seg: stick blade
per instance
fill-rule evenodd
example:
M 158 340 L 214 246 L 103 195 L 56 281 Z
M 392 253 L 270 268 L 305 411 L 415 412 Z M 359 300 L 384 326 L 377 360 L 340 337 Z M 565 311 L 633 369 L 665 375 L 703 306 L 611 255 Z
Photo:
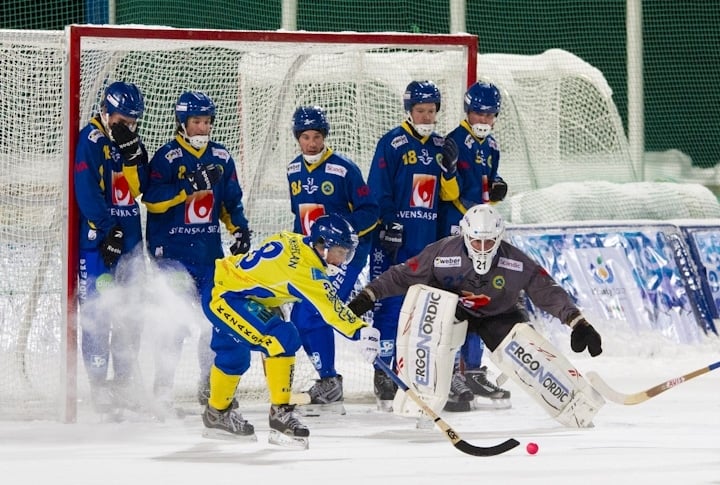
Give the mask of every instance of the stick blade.
M 496 456 L 511 450 L 518 446 L 520 443 L 516 440 L 511 438 L 499 444 L 488 447 L 475 446 L 463 440 L 460 440 L 454 443 L 455 448 L 466 454 L 474 456 Z

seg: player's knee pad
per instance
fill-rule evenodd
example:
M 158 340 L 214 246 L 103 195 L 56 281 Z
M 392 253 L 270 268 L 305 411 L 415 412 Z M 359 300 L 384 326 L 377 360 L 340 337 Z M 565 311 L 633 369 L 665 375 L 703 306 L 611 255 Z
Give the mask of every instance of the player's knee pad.
M 455 311 L 458 298 L 455 294 L 424 285 L 414 285 L 408 290 L 400 315 L 397 336 L 397 356 L 396 360 L 400 375 L 410 388 L 418 394 L 434 411 L 439 412 L 445 404 L 448 398 L 456 353 L 465 340 L 467 327 L 467 321 L 455 322 Z M 412 416 L 420 416 L 421 409 L 401 391 L 396 394 L 392 410 L 397 414 Z
M 553 345 L 526 323 L 521 323 L 516 325 L 491 354 L 491 358 L 498 368 L 527 392 L 555 419 L 562 424 L 569 427 L 593 427 L 592 419 L 606 401 L 587 383 L 580 373 Z
M 251 355 L 250 348 L 247 343 L 227 333 L 214 332 L 211 341 L 211 349 L 215 352 L 214 365 L 225 373 L 231 375 L 242 375 L 249 369 L 251 362 Z

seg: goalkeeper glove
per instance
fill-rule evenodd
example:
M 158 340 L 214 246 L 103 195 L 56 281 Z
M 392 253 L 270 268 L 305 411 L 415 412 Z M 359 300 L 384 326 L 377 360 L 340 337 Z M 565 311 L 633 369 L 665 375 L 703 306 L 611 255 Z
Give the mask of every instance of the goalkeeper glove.
M 193 191 L 212 190 L 213 186 L 222 178 L 223 169 L 221 165 L 213 164 L 209 164 L 196 171 L 189 174 L 186 177 L 189 184 Z
M 124 233 L 120 226 L 114 226 L 109 232 L 101 244 L 99 249 L 100 249 L 101 256 L 107 268 L 111 268 L 116 264 L 122 253 L 122 248 Z
M 366 362 L 372 364 L 375 360 L 379 352 L 379 345 L 380 333 L 378 329 L 366 325 L 358 330 L 360 350 L 362 356 Z
M 356 316 L 360 317 L 367 312 L 371 310 L 374 306 L 374 299 L 372 295 L 369 290 L 361 290 L 347 305 L 350 309 Z
M 137 165 L 140 161 L 142 157 L 142 150 L 140 146 L 140 137 L 138 133 L 133 131 L 123 123 L 115 123 L 110 129 L 112 138 L 118 146 L 121 153 L 126 162 L 126 165 L 133 166 Z
M 246 228 L 239 228 L 233 235 L 235 238 L 235 242 L 231 245 L 229 249 L 232 255 L 243 254 L 249 252 L 251 245 L 251 237 L 252 231 Z
M 591 324 L 590 324 L 581 316 L 572 327 L 571 338 L 571 347 L 574 352 L 578 353 L 583 352 L 586 348 L 592 357 L 596 357 L 602 353 L 601 341 L 601 337 Z

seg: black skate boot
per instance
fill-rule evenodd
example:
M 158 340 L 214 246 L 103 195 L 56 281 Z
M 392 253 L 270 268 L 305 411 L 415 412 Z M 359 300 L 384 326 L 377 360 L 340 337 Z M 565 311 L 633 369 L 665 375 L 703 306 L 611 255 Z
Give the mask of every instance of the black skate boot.
M 500 388 L 487 377 L 488 367 L 484 366 L 478 369 L 466 370 L 464 374 L 467 384 L 472 391 L 474 395 L 484 399 L 475 401 L 476 407 L 479 408 L 505 409 L 512 407 L 509 400 L 511 395 L 510 391 Z
M 394 381 L 383 371 L 375 368 L 374 375 L 374 391 L 377 401 L 377 406 L 379 411 L 392 412 L 392 406 L 394 398 L 398 388 Z
M 474 395 L 471 389 L 469 388 L 464 375 L 458 372 L 457 372 L 452 375 L 449 397 L 443 410 L 450 412 L 465 412 L 470 411 L 471 407 L 470 404 L 474 399 Z
M 202 415 L 203 422 L 206 428 L 202 435 L 207 438 L 244 440 L 251 441 L 257 441 L 253 425 L 243 418 L 240 412 L 236 411 L 237 406 L 234 399 L 230 406 L 224 410 L 219 410 L 207 405 Z
M 269 418 L 270 433 L 268 439 L 268 443 L 282 446 L 301 449 L 307 449 L 309 445 L 309 430 L 299 419 L 295 410 L 295 405 L 284 404 L 282 405 L 272 405 L 270 409 Z
M 303 405 L 298 407 L 298 412 L 305 416 L 318 416 L 322 414 L 334 414 L 345 415 L 346 413 L 344 406 L 342 376 L 339 375 L 316 380 L 314 385 L 307 391 L 310 400 L 309 404 Z

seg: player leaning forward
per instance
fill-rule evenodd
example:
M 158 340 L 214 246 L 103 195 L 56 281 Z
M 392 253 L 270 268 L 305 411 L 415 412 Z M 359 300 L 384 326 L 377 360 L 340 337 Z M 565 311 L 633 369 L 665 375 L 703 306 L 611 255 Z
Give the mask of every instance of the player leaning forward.
M 477 332 L 491 353 L 491 358 L 503 372 L 512 378 L 558 421 L 569 427 L 588 427 L 604 401 L 585 381 L 566 359 L 526 323 L 529 319 L 520 299 L 523 290 L 536 306 L 554 316 L 572 328 L 571 347 L 576 353 L 587 349 L 593 358 L 602 352 L 600 335 L 585 319 L 570 297 L 551 277 L 548 272 L 520 250 L 502 239 L 505 231 L 504 222 L 493 206 L 482 204 L 469 209 L 460 222 L 460 235 L 446 237 L 432 244 L 405 263 L 392 267 L 365 287 L 348 305 L 358 317 L 370 310 L 375 300 L 406 293 L 411 286 L 421 284 L 447 291 L 458 296 L 456 319 L 468 321 L 468 331 Z
M 324 215 L 315 221 L 308 236 L 289 232 L 282 232 L 266 239 L 260 247 L 247 253 L 227 257 L 216 261 L 213 289 L 203 295 L 203 309 L 215 328 L 210 345 L 216 356 L 210 374 L 210 397 L 202 418 L 206 428 L 205 436 L 211 437 L 220 435 L 254 436 L 254 427 L 246 421 L 236 409 L 235 391 L 242 376 L 250 367 L 250 351 L 259 351 L 265 356 L 264 366 L 271 404 L 269 416 L 270 443 L 304 448 L 308 446 L 309 430 L 300 421 L 290 400 L 295 354 L 302 344 L 295 325 L 280 318 L 273 309 L 287 303 L 303 300 L 311 304 L 327 323 L 347 338 L 359 341 L 359 350 L 368 362 L 374 361 L 379 348 L 379 332 L 355 316 L 337 295 L 327 275 L 328 267 L 339 266 L 351 260 L 359 238 L 346 220 L 337 215 Z

